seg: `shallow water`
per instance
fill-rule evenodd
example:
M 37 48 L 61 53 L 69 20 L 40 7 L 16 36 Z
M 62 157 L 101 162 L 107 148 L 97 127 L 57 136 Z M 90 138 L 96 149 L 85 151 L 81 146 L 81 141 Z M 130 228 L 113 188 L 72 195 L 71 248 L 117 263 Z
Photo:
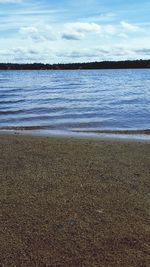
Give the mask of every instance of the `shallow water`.
M 150 69 L 128 69 L 124 70 L 62 70 L 20 71 L 0 71 L 0 129 L 38 131 L 48 133 L 57 132 L 62 133 L 72 133 L 86 131 L 86 134 L 91 132 L 107 130 L 139 130 L 150 129 Z

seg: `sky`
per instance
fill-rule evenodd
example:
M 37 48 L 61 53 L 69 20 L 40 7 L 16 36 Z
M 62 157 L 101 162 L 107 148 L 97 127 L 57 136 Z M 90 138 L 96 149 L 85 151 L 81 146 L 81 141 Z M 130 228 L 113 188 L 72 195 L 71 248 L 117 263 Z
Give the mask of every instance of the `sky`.
M 150 0 L 0 0 L 0 62 L 32 63 L 36 62 L 49 63 L 91 62 L 92 61 L 117 60 L 150 59 Z

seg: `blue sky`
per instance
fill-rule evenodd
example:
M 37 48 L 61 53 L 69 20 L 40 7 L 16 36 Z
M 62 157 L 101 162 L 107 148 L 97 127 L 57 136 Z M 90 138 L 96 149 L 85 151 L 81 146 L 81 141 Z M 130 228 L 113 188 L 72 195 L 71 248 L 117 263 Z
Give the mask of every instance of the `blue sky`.
M 25 62 L 36 62 L 53 63 L 94 61 L 111 60 L 138 59 L 150 59 L 150 0 L 128 0 L 124 1 L 118 0 L 45 0 L 0 0 L 0 62 L 16 62 L 20 63 Z

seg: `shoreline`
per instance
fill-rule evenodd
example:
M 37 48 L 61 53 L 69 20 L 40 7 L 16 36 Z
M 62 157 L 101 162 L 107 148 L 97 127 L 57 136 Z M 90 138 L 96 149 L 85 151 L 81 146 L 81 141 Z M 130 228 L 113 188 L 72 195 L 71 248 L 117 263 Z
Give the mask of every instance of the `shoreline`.
M 94 139 L 115 140 L 119 139 L 118 140 L 145 141 L 150 141 L 150 129 L 142 129 L 136 130 L 138 129 L 132 130 L 106 130 L 73 130 L 61 129 L 63 130 L 57 129 L 51 130 L 46 127 L 47 126 L 40 127 L 42 126 L 28 126 L 24 127 L 1 127 L 0 130 L 0 135 L 6 134 L 11 135 L 35 136 L 48 137 L 55 137 L 69 138 Z
M 127 135 L 142 135 L 140 134 L 146 135 L 150 135 L 150 129 L 141 129 L 131 130 L 133 129 L 127 130 L 129 129 L 125 130 L 127 129 L 123 130 L 122 129 L 120 130 L 109 130 L 105 129 L 107 130 L 85 130 L 81 131 L 83 130 L 80 131 L 80 130 L 76 132 L 87 133 L 98 133 L 102 134 L 100 133 L 109 134 L 115 134 L 122 135 L 120 134 Z
M 50 133 L 45 133 L 29 131 L 0 131 L 0 138 L 3 137 L 20 137 L 38 139 L 57 140 L 64 140 L 78 141 L 78 140 L 82 142 L 86 141 L 105 142 L 111 142 L 129 143 L 141 143 L 150 144 L 150 139 L 142 138 L 135 138 L 137 137 L 133 135 L 133 139 L 131 135 L 124 135 L 126 136 L 122 138 L 121 139 L 122 135 L 115 134 L 117 135 L 105 135 L 107 136 L 101 135 L 81 135 L 75 134 Z
M 2 134 L 0 138 L 0 175 L 1 179 L 0 194 L 1 207 L 0 212 L 1 219 L 0 226 L 1 235 L 0 240 L 0 262 L 5 267 L 35 266 L 72 267 L 80 266 L 93 267 L 127 267 L 148 266 L 150 258 L 148 241 L 150 236 L 149 225 L 149 183 L 150 143 L 141 141 L 136 142 L 129 140 L 114 140 L 66 137 L 53 136 L 49 137 L 17 135 L 8 135 Z
M 46 63 L 23 63 L 21 64 L 8 62 L 10 63 L 0 63 L 0 70 L 49 70 L 82 70 L 101 69 L 99 70 L 108 69 L 142 69 L 149 69 L 150 67 L 150 60 L 148 59 L 134 59 L 136 60 L 110 61 L 88 62 L 61 63 L 56 63 L 50 64 Z

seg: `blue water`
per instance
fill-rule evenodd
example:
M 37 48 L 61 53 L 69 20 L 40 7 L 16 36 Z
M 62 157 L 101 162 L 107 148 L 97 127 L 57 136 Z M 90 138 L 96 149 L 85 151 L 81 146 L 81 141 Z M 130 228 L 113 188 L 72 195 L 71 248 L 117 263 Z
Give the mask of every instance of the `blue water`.
M 129 69 L 125 70 L 66 70 L 16 71 L 0 71 L 0 129 L 16 129 L 16 127 L 32 130 L 51 133 L 55 131 L 71 133 L 77 131 L 85 131 L 127 129 L 150 129 L 150 69 Z

